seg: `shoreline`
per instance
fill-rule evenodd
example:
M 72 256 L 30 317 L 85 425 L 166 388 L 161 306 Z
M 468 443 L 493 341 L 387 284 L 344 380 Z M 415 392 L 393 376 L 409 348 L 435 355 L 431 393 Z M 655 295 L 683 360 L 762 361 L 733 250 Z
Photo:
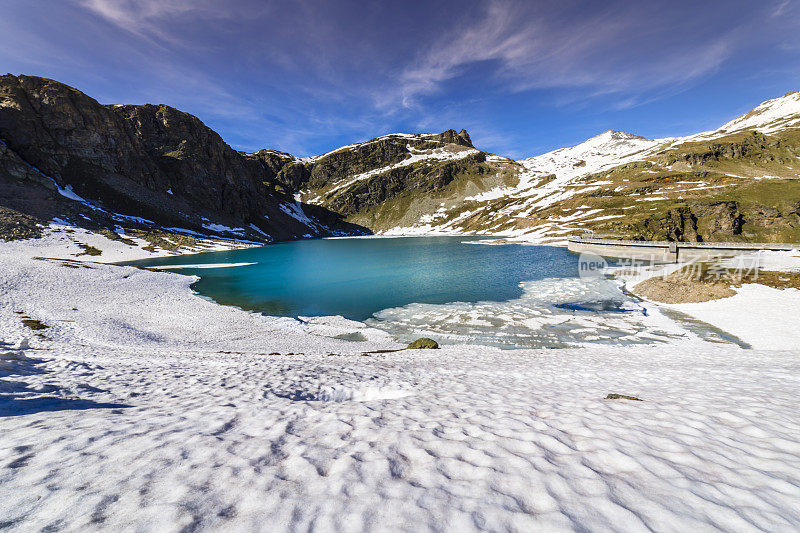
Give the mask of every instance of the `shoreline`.
M 800 291 L 783 289 L 744 289 L 745 293 L 740 296 L 736 288 L 730 289 L 726 297 L 715 298 L 700 302 L 662 302 L 636 290 L 636 286 L 660 276 L 666 276 L 684 267 L 687 263 L 661 265 L 649 270 L 639 268 L 636 273 L 626 273 L 621 279 L 621 288 L 658 309 L 677 311 L 737 337 L 750 346 L 771 349 L 790 349 L 800 344 L 800 332 L 796 335 L 791 334 L 791 313 L 774 312 L 782 298 L 788 298 L 792 309 L 800 305 Z M 200 240 L 201 249 L 180 249 L 176 252 L 162 249 L 148 251 L 141 249 L 145 242 L 136 242 L 137 246 L 131 246 L 109 239 L 102 235 L 73 227 L 54 224 L 45 230 L 45 236 L 39 239 L 0 243 L 0 247 L 18 245 L 37 251 L 32 257 L 40 251 L 56 258 L 105 264 L 115 264 L 144 259 L 185 256 L 211 252 L 251 248 L 258 245 L 234 241 Z M 766 260 L 777 270 L 800 270 L 800 257 L 788 253 L 770 252 Z M 489 235 L 436 235 L 431 236 L 464 237 L 482 237 L 492 240 L 471 242 L 471 244 L 494 245 L 510 244 L 556 246 L 558 243 L 506 242 L 504 237 Z M 768 318 L 757 321 L 759 327 L 747 327 L 747 321 L 735 320 L 741 308 L 758 307 Z M 317 323 L 340 323 L 343 317 L 331 316 L 314 317 L 292 317 L 295 320 Z M 330 237 L 324 239 L 351 239 L 414 238 L 422 235 L 371 235 L 347 237 Z M 102 251 L 100 257 L 82 254 L 82 244 Z M 770 331 L 782 332 L 783 337 L 771 338 Z M 189 276 L 192 285 L 197 281 L 197 277 Z M 190 288 L 192 294 L 204 297 Z M 363 321 L 354 321 L 368 327 Z
M 780 288 L 758 283 L 758 271 L 766 275 L 786 273 L 787 281 L 794 278 L 800 269 L 800 256 L 790 252 L 757 252 L 733 258 L 724 258 L 717 261 L 719 265 L 735 268 L 747 262 L 760 264 L 754 280 L 732 281 L 726 284 L 725 279 L 709 283 L 688 278 L 679 283 L 669 282 L 679 274 L 682 269 L 697 266 L 692 263 L 667 264 L 622 276 L 620 280 L 624 287 L 636 296 L 661 308 L 680 312 L 700 321 L 707 323 L 738 338 L 754 348 L 779 350 L 794 349 L 800 345 L 800 334 L 794 326 L 794 318 L 800 310 L 800 290 L 791 286 Z M 648 288 L 659 285 L 653 281 L 668 281 L 656 291 Z M 660 296 L 677 300 L 674 302 L 666 302 L 655 299 Z M 685 286 L 689 288 L 689 293 L 681 293 Z
M 746 294 L 737 297 L 739 291 L 732 289 L 727 299 L 716 298 L 701 302 L 668 303 L 651 298 L 637 290 L 636 286 L 660 276 L 665 276 L 684 267 L 687 263 L 660 265 L 649 270 L 639 268 L 635 274 L 627 273 L 621 279 L 621 287 L 656 309 L 677 311 L 737 337 L 750 346 L 768 349 L 790 349 L 800 344 L 800 332 L 796 335 L 791 334 L 791 313 L 773 313 L 781 298 L 789 298 L 793 310 L 800 299 L 800 291 L 765 288 L 753 290 L 745 289 Z M 205 249 L 180 249 L 176 252 L 162 249 L 151 252 L 142 250 L 142 242 L 135 246 L 130 246 L 78 228 L 54 225 L 48 229 L 45 237 L 28 241 L 12 241 L 8 243 L 0 243 L 0 247 L 27 242 L 30 249 L 50 250 L 53 256 L 76 261 L 86 261 L 104 264 L 115 264 L 138 260 L 165 257 L 174 257 L 221 251 L 252 248 L 258 246 L 234 241 L 199 241 Z M 777 269 L 800 269 L 800 258 L 787 253 L 773 252 L 766 258 Z M 746 327 L 748 322 L 735 319 L 741 308 L 747 308 L 752 306 L 762 309 L 769 318 L 758 321 L 759 327 Z M 482 235 L 436 235 L 431 236 L 464 237 L 484 237 L 492 241 L 474 241 L 470 244 L 495 245 L 514 244 L 527 245 L 560 246 L 555 243 L 545 244 L 529 242 L 495 242 L 505 240 L 502 236 Z M 370 328 L 364 321 L 350 321 L 333 315 L 314 317 L 279 317 L 317 324 L 351 322 Z M 415 238 L 423 235 L 368 235 L 370 236 L 331 237 L 323 239 L 350 239 Z M 85 244 L 102 250 L 102 256 L 77 255 L 81 252 L 80 244 Z M 769 331 L 784 332 L 789 337 L 784 341 L 770 338 Z M 195 283 L 198 278 L 178 273 L 172 273 L 188 277 Z M 72 242 L 61 242 L 66 234 Z M 191 289 L 191 293 L 201 297 L 207 298 Z M 241 309 L 248 314 L 252 311 Z

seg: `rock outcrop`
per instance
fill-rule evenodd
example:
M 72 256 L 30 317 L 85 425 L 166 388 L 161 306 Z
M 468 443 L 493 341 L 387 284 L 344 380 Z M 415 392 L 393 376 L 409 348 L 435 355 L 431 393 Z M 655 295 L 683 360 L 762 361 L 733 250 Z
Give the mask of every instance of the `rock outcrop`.
M 666 215 L 658 218 L 651 218 L 646 220 L 644 224 L 645 228 L 645 232 L 637 236 L 640 240 L 662 240 L 692 242 L 702 241 L 702 237 L 698 234 L 697 227 L 697 217 L 689 207 L 678 207 L 667 211 Z
M 718 202 L 700 203 L 694 205 L 692 208 L 693 215 L 699 220 L 700 233 L 704 236 L 702 240 L 711 241 L 719 241 L 724 239 L 741 235 L 745 220 L 744 216 L 740 211 L 738 202 L 734 201 L 722 201 Z
M 742 234 L 745 219 L 739 208 L 738 202 L 733 201 L 725 202 L 695 202 L 690 205 L 679 206 L 668 210 L 665 215 L 648 218 L 644 222 L 644 230 L 636 237 L 641 240 L 663 240 L 685 242 L 697 242 L 734 240 Z
M 685 163 L 693 167 L 701 166 L 728 160 L 758 164 L 779 163 L 783 164 L 795 162 L 800 155 L 796 137 L 791 131 L 783 135 L 766 135 L 757 131 L 747 131 L 711 140 L 686 143 L 670 150 L 664 150 L 656 160 L 669 166 L 678 163 Z
M 492 171 L 485 164 L 486 158 L 484 153 L 477 153 L 455 161 L 445 161 L 415 166 L 411 165 L 394 168 L 358 182 L 341 194 L 335 194 L 324 204 L 347 217 L 361 210 L 379 205 L 386 201 L 410 193 L 424 195 L 441 190 L 454 181 L 459 174 L 487 174 Z
M 428 338 L 423 337 L 415 340 L 408 345 L 406 349 L 439 349 L 439 344 L 435 340 Z
M 400 135 L 389 135 L 340 149 L 321 156 L 304 161 L 300 160 L 287 161 L 277 175 L 277 180 L 290 191 L 296 191 L 302 189 L 322 189 L 327 185 L 357 175 L 399 163 L 416 153 L 439 149 L 448 144 L 468 148 L 473 148 L 469 135 L 464 129 L 457 133 L 452 129 L 439 134 L 410 136 Z M 263 158 L 261 151 L 253 154 Z

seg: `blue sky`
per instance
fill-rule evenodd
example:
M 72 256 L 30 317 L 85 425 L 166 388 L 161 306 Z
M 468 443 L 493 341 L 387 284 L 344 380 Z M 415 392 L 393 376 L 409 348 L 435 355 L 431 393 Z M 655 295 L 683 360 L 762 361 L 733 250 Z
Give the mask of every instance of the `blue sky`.
M 578 142 L 610 128 L 652 137 L 687 134 L 715 127 L 767 100 L 800 89 L 800 0 L 643 1 L 416 1 L 96 0 L 4 0 L 0 29 L 0 71 L 45 76 L 73 85 L 104 103 L 165 103 L 198 116 L 237 150 L 274 148 L 304 157 L 390 132 L 430 132 L 466 128 L 479 148 L 520 159 Z

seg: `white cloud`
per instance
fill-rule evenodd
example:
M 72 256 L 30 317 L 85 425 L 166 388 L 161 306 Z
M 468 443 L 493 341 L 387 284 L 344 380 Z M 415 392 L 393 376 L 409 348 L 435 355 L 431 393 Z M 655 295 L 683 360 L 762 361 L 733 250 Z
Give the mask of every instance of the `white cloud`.
M 170 29 L 178 22 L 209 20 L 219 20 L 235 21 L 247 16 L 252 17 L 260 16 L 270 10 L 272 2 L 264 1 L 253 4 L 249 2 L 238 3 L 216 0 L 73 0 L 81 7 L 91 12 L 116 26 L 139 36 L 172 44 L 183 44 L 178 34 Z
M 782 0 L 777 3 L 774 8 L 771 14 L 772 17 L 781 17 L 787 12 L 791 10 L 793 6 L 791 0 Z
M 681 28 L 663 25 L 656 14 L 630 8 L 601 10 L 587 14 L 556 10 L 530 9 L 530 5 L 500 0 L 492 0 L 482 18 L 460 24 L 435 43 L 401 74 L 398 99 L 406 106 L 412 105 L 418 96 L 437 91 L 442 84 L 457 77 L 474 63 L 487 62 L 494 68 L 494 76 L 503 91 L 514 92 L 539 88 L 583 88 L 585 97 L 616 93 L 641 93 L 667 86 L 675 86 L 701 77 L 717 69 L 732 53 L 734 46 L 730 34 L 711 32 L 680 42 Z M 633 102 L 638 99 L 626 94 L 625 101 Z
M 167 17 L 184 14 L 191 11 L 196 11 L 198 2 L 193 2 L 189 0 L 79 0 L 79 5 L 110 21 L 118 26 L 135 33 L 140 33 L 150 26 L 152 22 Z

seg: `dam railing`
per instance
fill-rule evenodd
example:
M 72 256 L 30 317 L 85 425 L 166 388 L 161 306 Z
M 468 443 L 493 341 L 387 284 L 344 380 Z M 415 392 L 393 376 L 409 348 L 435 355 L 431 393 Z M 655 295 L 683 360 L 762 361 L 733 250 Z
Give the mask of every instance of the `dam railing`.
M 800 250 L 800 243 L 754 243 L 732 242 L 689 242 L 667 241 L 639 241 L 616 239 L 589 235 L 568 238 L 568 250 L 577 253 L 591 253 L 605 257 L 628 258 L 661 262 L 673 262 L 708 259 L 716 257 L 736 256 L 745 253 L 763 250 L 772 251 L 785 251 Z

